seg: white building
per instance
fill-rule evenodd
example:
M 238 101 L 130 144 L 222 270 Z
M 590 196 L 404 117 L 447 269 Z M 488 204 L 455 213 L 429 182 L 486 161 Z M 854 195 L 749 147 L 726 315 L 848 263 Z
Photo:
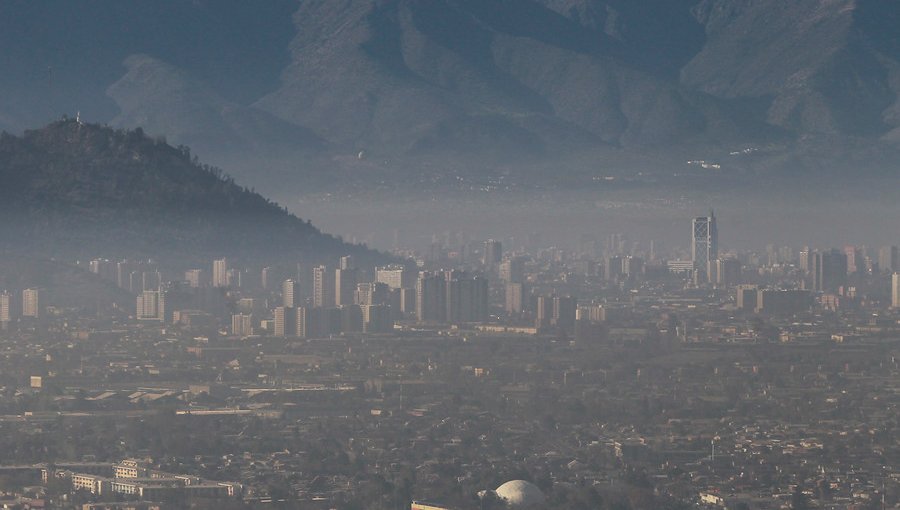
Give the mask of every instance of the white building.
M 40 298 L 38 289 L 31 288 L 23 290 L 22 296 L 23 302 L 22 315 L 28 317 L 38 318 L 40 314 Z
M 229 270 L 226 257 L 213 261 L 213 275 L 212 283 L 213 287 L 227 287 L 230 285 L 229 276 Z

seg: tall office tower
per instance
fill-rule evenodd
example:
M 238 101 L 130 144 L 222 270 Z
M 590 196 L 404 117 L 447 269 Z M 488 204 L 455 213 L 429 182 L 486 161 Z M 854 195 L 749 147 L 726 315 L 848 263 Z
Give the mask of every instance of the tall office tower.
M 133 293 L 139 293 L 145 290 L 151 290 L 149 289 L 144 289 L 144 275 L 143 271 L 135 270 L 128 275 L 128 279 L 124 288 L 129 291 Z
M 213 260 L 212 286 L 219 288 L 227 287 L 230 285 L 229 276 L 229 270 L 226 258 Z
M 116 264 L 116 284 L 121 288 L 128 290 L 130 290 L 130 281 L 133 264 L 129 260 L 125 259 Z
M 878 256 L 878 264 L 881 271 L 891 272 L 896 271 L 900 271 L 900 251 L 897 246 L 887 246 L 879 249 Z
M 149 290 L 144 291 L 136 298 L 136 318 L 139 320 L 153 320 L 165 322 L 166 318 L 165 291 L 161 288 L 155 291 Z
M 321 265 L 313 268 L 313 305 L 316 307 L 329 307 L 334 305 L 334 286 L 333 273 L 329 271 L 326 266 Z
M 727 259 L 718 259 L 714 262 L 716 267 L 715 274 L 716 277 L 715 282 L 718 287 L 730 287 L 740 283 L 742 268 L 740 261 L 736 259 L 731 258 Z
M 274 320 L 274 328 L 273 335 L 277 337 L 283 337 L 287 336 L 285 329 L 287 317 L 286 316 L 289 312 L 286 311 L 290 309 L 283 307 L 276 307 L 273 312 Z
M 845 245 L 843 248 L 843 252 L 847 259 L 847 274 L 853 274 L 864 269 L 862 258 L 859 250 L 855 246 L 849 245 Z
M 812 258 L 813 252 L 808 246 L 804 246 L 799 253 L 799 270 L 806 272 L 810 271 L 812 264 Z
M 348 266 L 346 269 L 336 269 L 334 273 L 334 306 L 343 306 L 353 304 L 354 296 L 357 286 L 357 282 L 358 278 L 356 269 Z M 344 265 L 344 259 L 349 257 L 342 257 L 341 264 Z
M 483 263 L 486 266 L 492 267 L 498 264 L 502 261 L 502 243 L 497 240 L 490 239 L 484 243 Z
M 294 332 L 297 337 L 302 338 L 307 338 L 309 335 L 309 324 L 308 309 L 305 307 L 298 307 L 294 309 L 293 317 L 295 320 L 295 327 Z
M 245 337 L 253 334 L 252 315 L 250 314 L 241 313 L 232 315 L 232 334 L 236 336 Z
M 892 276 L 892 307 L 896 309 L 900 309 L 900 272 L 895 272 Z
M 499 272 L 499 276 L 501 280 L 507 283 L 524 283 L 524 261 L 520 258 L 514 256 L 503 261 L 500 265 Z
M 339 263 L 339 269 L 344 270 L 349 270 L 355 268 L 353 257 L 349 255 L 341 256 Z
M 411 288 L 415 288 L 415 274 L 401 265 L 390 265 L 376 268 L 376 282 L 385 283 L 392 289 Z
M 273 285 L 275 280 L 273 278 L 274 275 L 273 268 L 267 266 L 262 269 L 260 273 L 260 282 L 261 288 L 265 290 L 269 290 Z
M 511 315 L 517 315 L 522 313 L 524 309 L 524 285 L 521 283 L 507 283 L 505 291 L 505 308 L 507 313 Z
M 535 327 L 539 329 L 547 328 L 552 324 L 553 310 L 553 298 L 546 296 L 538 296 L 536 300 L 535 317 Z
M 424 322 L 439 323 L 446 322 L 446 312 L 447 308 L 446 303 L 446 280 L 444 274 L 440 272 L 435 273 L 422 271 L 419 275 L 416 287 L 416 314 L 418 322 Z
M 413 287 L 411 288 L 403 288 L 392 291 L 392 294 L 396 293 L 399 301 L 399 310 L 402 315 L 411 315 L 417 312 L 417 289 Z
M 0 295 L 0 328 L 7 329 L 10 322 L 11 322 L 13 314 L 12 303 L 12 297 L 8 292 L 4 291 Z
M 629 255 L 622 259 L 621 273 L 631 278 L 637 277 L 643 274 L 644 270 L 644 262 L 642 258 Z
M 229 268 L 226 274 L 226 278 L 229 287 L 240 288 L 244 286 L 243 278 L 244 274 L 241 269 L 233 268 Z
M 282 304 L 284 307 L 293 308 L 300 305 L 300 290 L 299 283 L 289 278 L 282 283 Z
M 553 307 L 551 323 L 556 326 L 568 332 L 573 332 L 575 323 L 577 306 L 577 300 L 570 296 L 557 296 L 553 298 Z
M 198 288 L 202 286 L 203 282 L 203 271 L 200 269 L 190 269 L 185 272 L 184 278 L 188 283 L 191 288 Z
M 819 292 L 835 292 L 841 287 L 846 285 L 848 263 L 846 254 L 836 249 L 832 249 L 827 251 L 814 253 L 812 259 L 811 271 L 812 290 Z
M 692 224 L 692 240 L 691 238 L 692 257 L 695 284 L 700 285 L 710 282 L 710 263 L 718 258 L 718 235 L 716 221 L 713 211 L 711 209 L 709 217 L 697 217 L 693 219 Z
M 24 289 L 22 293 L 22 315 L 25 317 L 39 318 L 40 314 L 40 301 L 39 290 L 35 288 L 30 288 L 28 289 Z
M 446 284 L 447 296 L 446 300 L 447 308 L 447 321 L 453 323 L 484 322 L 488 317 L 488 282 L 486 278 L 478 276 L 471 276 L 463 272 L 453 272 L 446 273 L 447 280 Z
M 283 337 L 296 336 L 297 332 L 297 308 L 277 307 L 274 312 L 274 336 L 279 337 Z

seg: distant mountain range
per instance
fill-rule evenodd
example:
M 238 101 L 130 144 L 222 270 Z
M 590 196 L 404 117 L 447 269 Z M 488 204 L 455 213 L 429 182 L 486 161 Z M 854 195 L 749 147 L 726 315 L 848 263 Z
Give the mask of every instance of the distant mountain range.
M 6 57 L 0 67 L 0 127 L 17 132 L 69 111 L 118 127 L 138 128 L 190 147 L 214 163 L 230 163 L 236 171 L 261 183 L 300 176 L 325 184 L 340 171 L 389 179 L 404 168 L 501 173 L 515 167 L 540 172 L 616 166 L 624 171 L 684 163 L 686 157 L 725 158 L 735 152 L 754 156 L 729 162 L 740 172 L 840 174 L 850 169 L 895 172 L 900 144 L 900 2 L 878 0 L 407 0 L 138 1 L 48 2 L 4 2 L 0 7 L 0 40 Z
M 4 134 L 0 138 L 0 211 L 5 219 L 0 227 L 0 251 L 50 258 L 121 257 L 151 257 L 171 263 L 205 260 L 220 256 L 254 259 L 257 263 L 289 262 L 294 265 L 299 261 L 331 263 L 342 255 L 354 255 L 362 265 L 387 261 L 388 257 L 359 245 L 351 245 L 323 232 L 253 191 L 239 185 L 220 170 L 200 163 L 186 146 L 173 147 L 160 138 L 146 136 L 142 130 L 114 129 L 67 118 L 37 130 L 26 131 L 22 137 Z

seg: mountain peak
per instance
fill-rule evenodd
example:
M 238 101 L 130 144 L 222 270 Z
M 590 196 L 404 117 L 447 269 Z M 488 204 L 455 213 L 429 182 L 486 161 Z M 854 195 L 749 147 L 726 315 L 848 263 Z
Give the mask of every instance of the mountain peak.
M 0 138 L 0 205 L 14 219 L 6 227 L 28 231 L 29 235 L 4 237 L 26 241 L 38 241 L 60 235 L 84 245 L 85 238 L 103 244 L 114 241 L 116 245 L 144 252 L 149 248 L 155 250 L 197 251 L 272 252 L 288 250 L 278 256 L 292 254 L 315 258 L 354 253 L 360 258 L 378 259 L 383 257 L 360 246 L 350 246 L 290 214 L 277 204 L 238 184 L 219 169 L 201 163 L 185 146 L 173 147 L 160 137 L 150 137 L 139 128 L 132 130 L 118 129 L 65 118 L 39 129 L 26 131 L 22 137 L 5 134 Z

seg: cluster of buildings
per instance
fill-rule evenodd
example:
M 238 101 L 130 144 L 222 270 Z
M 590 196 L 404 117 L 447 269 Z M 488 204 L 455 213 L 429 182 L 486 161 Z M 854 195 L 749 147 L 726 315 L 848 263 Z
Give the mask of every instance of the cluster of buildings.
M 182 499 L 189 496 L 219 498 L 235 497 L 241 495 L 241 485 L 236 483 L 207 481 L 195 476 L 173 474 L 151 468 L 148 461 L 136 459 L 126 459 L 116 464 L 94 463 L 47 467 L 42 468 L 42 479 L 46 482 L 51 478 L 69 481 L 74 491 L 80 491 L 100 496 L 109 494 L 129 496 L 144 501 L 170 501 Z
M 665 251 L 612 234 L 604 244 L 587 238 L 572 250 L 494 240 L 471 242 L 449 234 L 421 252 L 402 252 L 407 264 L 359 268 L 351 257 L 281 266 L 224 257 L 193 268 L 148 261 L 94 259 L 81 267 L 129 300 L 99 310 L 58 305 L 52 288 L 13 289 L 0 295 L 0 445 L 10 469 L 43 470 L 48 500 L 61 501 L 60 490 L 93 506 L 115 498 L 172 508 L 186 500 L 240 498 L 247 504 L 299 504 L 311 508 L 450 508 L 461 510 L 498 502 L 553 501 L 556 509 L 625 504 L 638 493 L 650 509 L 676 502 L 711 507 L 781 508 L 799 491 L 819 508 L 851 508 L 882 500 L 885 508 L 900 506 L 900 471 L 896 420 L 900 366 L 900 265 L 896 247 L 780 248 L 741 252 L 721 248 L 717 220 L 713 213 L 691 220 L 690 247 Z M 179 441 L 179 450 L 146 441 L 150 419 Z M 101 429 L 117 437 L 82 439 Z
M 41 309 L 40 294 L 40 290 L 36 288 L 26 288 L 21 291 L 21 299 L 17 299 L 17 296 L 7 291 L 0 292 L 0 328 L 7 329 L 12 321 L 18 317 L 22 317 L 30 319 L 36 319 L 40 317 Z

